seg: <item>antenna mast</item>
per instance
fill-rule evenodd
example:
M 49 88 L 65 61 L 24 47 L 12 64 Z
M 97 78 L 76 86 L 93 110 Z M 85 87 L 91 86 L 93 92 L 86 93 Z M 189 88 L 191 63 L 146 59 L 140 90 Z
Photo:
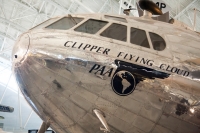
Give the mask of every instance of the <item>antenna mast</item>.
M 196 23 L 196 10 L 198 9 L 194 8 L 194 17 L 193 28 L 194 32 L 195 31 Z

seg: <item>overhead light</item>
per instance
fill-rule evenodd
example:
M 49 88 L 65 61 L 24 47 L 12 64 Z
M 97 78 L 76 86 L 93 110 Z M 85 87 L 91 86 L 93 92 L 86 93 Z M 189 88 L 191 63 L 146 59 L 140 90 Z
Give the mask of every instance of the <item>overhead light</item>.
M 190 108 L 190 112 L 193 113 L 195 112 L 195 109 L 194 108 Z

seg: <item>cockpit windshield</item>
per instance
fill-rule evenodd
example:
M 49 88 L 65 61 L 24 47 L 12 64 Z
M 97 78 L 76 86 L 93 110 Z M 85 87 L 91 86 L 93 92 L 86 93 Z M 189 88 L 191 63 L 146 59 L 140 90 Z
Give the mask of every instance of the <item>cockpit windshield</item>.
M 47 20 L 42 23 L 39 23 L 41 24 L 34 26 L 36 27 L 30 28 L 33 29 L 41 29 L 50 24 L 54 22 L 60 18 L 57 17 L 55 18 L 51 18 Z
M 71 28 L 79 23 L 83 20 L 83 18 L 73 17 L 65 17 L 61 19 L 46 27 L 48 29 L 56 29 L 63 30 L 67 30 Z
M 127 26 L 119 24 L 114 23 L 112 24 L 105 30 L 100 34 L 101 36 L 114 39 L 122 41 L 127 41 Z
M 70 15 L 61 18 L 59 17 L 50 19 L 33 28 L 34 29 L 44 28 L 48 29 L 65 30 L 71 29 L 77 32 L 81 32 L 83 33 L 101 35 L 99 36 L 109 38 L 111 39 L 129 43 L 135 45 L 136 45 L 150 49 L 152 49 L 152 48 L 157 51 L 163 51 L 166 47 L 166 43 L 164 39 L 159 35 L 155 33 L 150 32 L 130 26 L 128 26 L 128 21 L 124 18 L 123 18 L 112 16 L 105 15 L 105 20 L 103 19 L 100 20 L 91 18 L 86 19 L 79 17 L 73 17 L 69 14 Z M 121 21 L 119 22 L 111 22 L 113 21 Z M 111 21 L 109 23 L 109 20 L 113 20 Z
M 108 22 L 99 20 L 90 19 L 88 20 L 84 23 L 75 29 L 75 31 L 87 33 L 91 34 L 95 34 L 96 33 L 105 26 Z

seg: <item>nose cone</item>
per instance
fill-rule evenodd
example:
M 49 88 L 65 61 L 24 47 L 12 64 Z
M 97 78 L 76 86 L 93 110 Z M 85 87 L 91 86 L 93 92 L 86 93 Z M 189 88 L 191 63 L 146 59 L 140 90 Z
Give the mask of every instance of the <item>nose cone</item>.
M 30 38 L 28 34 L 26 33 L 25 33 L 21 35 L 16 42 L 13 48 L 12 55 L 12 60 L 14 64 L 20 62 L 22 62 L 25 58 L 25 54 L 26 56 L 30 43 Z

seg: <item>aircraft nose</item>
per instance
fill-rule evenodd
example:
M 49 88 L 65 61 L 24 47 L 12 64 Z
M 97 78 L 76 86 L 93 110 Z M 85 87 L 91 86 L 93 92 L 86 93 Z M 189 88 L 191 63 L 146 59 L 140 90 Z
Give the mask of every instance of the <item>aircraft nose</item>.
M 25 34 L 20 35 L 15 44 L 13 48 L 12 55 L 12 61 L 15 63 L 20 62 L 24 60 L 26 54 L 27 54 L 30 43 L 30 38 L 28 33 L 23 33 Z

